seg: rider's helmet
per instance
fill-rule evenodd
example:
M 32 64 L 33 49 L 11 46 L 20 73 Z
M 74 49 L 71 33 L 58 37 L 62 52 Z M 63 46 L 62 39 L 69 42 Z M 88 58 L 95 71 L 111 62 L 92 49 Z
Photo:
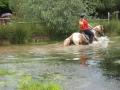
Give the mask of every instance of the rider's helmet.
M 80 16 L 80 18 L 84 18 L 85 17 L 85 13 L 81 13 Z

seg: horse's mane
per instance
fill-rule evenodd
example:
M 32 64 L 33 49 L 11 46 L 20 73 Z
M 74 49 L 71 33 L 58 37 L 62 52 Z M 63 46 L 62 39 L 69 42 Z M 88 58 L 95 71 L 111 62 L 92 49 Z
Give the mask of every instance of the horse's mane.
M 98 25 L 94 27 L 93 30 L 102 30 L 103 31 L 104 30 L 103 25 Z

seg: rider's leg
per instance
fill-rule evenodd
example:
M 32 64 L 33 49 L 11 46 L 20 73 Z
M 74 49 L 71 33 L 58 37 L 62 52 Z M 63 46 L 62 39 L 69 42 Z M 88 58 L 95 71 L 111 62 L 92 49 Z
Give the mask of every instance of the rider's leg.
M 84 30 L 84 32 L 87 36 L 88 34 L 89 39 L 89 43 L 92 43 L 93 41 L 94 34 L 89 30 Z
M 89 29 L 90 33 L 89 31 L 90 35 L 90 43 L 94 42 L 93 41 L 94 35 Z

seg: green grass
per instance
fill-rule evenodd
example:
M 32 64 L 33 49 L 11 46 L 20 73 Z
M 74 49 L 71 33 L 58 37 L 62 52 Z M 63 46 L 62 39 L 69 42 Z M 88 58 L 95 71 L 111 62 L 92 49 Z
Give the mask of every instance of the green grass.
M 31 76 L 23 76 L 20 81 L 19 83 L 18 90 L 62 90 L 59 84 L 57 84 L 53 82 L 42 82 L 38 80 L 33 80 Z
M 13 74 L 8 71 L 9 70 L 1 69 L 0 69 L 0 76 L 3 76 Z
M 33 43 L 36 44 L 42 44 L 42 45 L 51 43 L 51 42 L 64 40 L 67 37 L 72 33 L 79 30 L 75 29 L 75 30 L 68 29 L 70 30 L 61 30 L 63 31 L 55 30 L 51 30 L 44 25 L 37 23 L 12 23 L 9 25 L 1 25 L 0 30 L 0 45 L 4 45 L 4 43 L 7 44 L 5 43 L 12 44 L 30 44 L 28 43 L 33 44 Z M 89 21 L 90 25 L 94 27 L 95 26 L 100 24 L 104 26 L 105 35 L 107 35 L 111 36 L 116 35 L 114 36 L 120 35 L 120 21 L 118 20 L 110 20 L 109 22 L 105 20 L 93 20 L 95 19 Z
M 108 22 L 109 21 L 104 21 L 99 24 L 102 24 L 104 27 L 105 33 L 110 36 L 115 36 L 120 35 L 120 21 L 118 20 L 111 20 Z

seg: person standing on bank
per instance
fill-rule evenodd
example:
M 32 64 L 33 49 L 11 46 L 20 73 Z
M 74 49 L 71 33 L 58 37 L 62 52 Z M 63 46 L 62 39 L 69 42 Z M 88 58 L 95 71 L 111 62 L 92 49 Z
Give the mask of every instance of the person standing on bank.
M 92 43 L 93 41 L 94 35 L 92 31 L 91 32 L 92 27 L 89 25 L 88 21 L 85 17 L 85 14 L 81 14 L 80 17 L 79 23 L 80 29 L 80 31 L 86 34 L 89 38 L 89 43 Z

